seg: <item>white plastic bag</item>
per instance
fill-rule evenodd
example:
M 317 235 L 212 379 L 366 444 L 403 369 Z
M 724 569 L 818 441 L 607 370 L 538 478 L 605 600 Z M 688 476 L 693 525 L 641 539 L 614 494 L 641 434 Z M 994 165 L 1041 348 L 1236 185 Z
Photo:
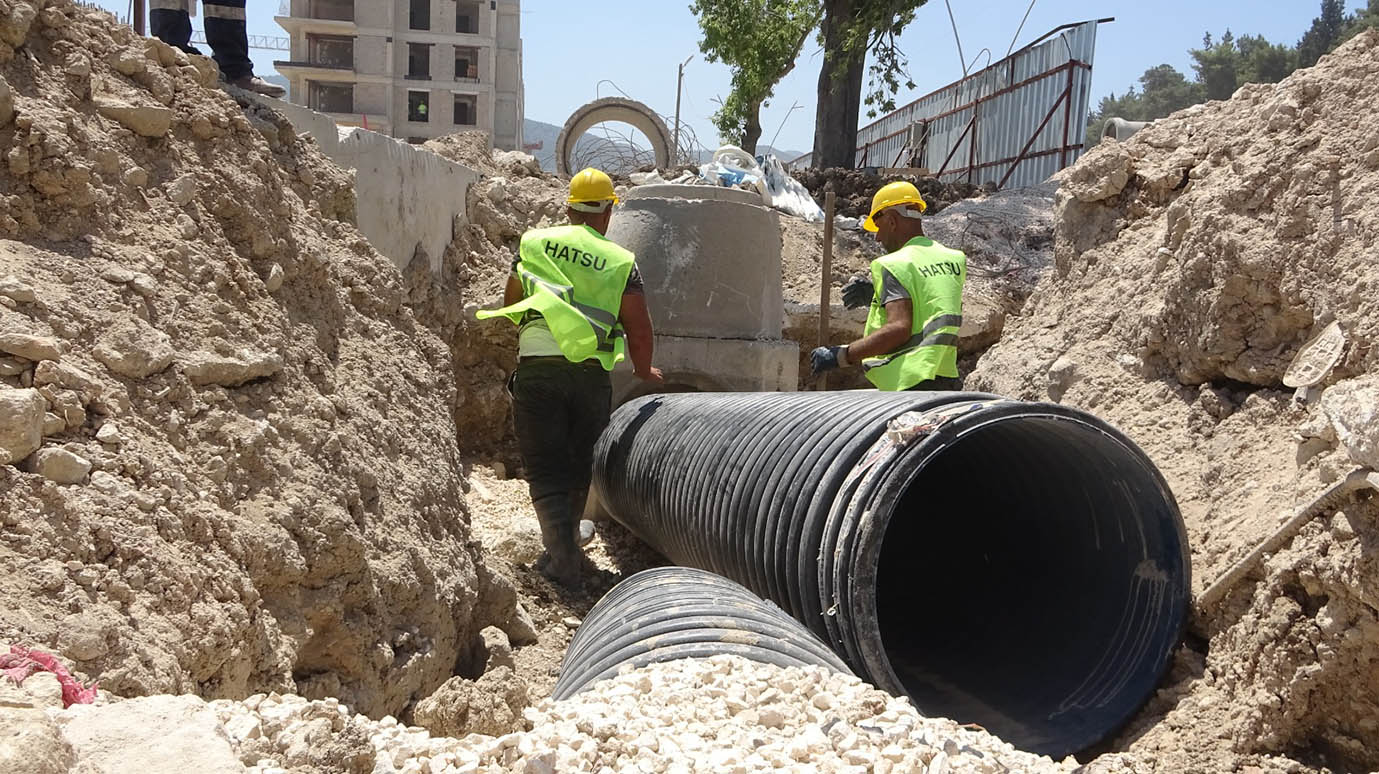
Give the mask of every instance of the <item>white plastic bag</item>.
M 825 214 L 804 186 L 788 174 L 778 159 L 773 155 L 766 155 L 763 160 L 765 192 L 764 199 L 769 206 L 812 222 L 822 222 Z
M 761 184 L 763 177 L 762 171 L 752 156 L 736 146 L 726 145 L 715 152 L 712 160 L 700 166 L 700 175 L 710 182 L 723 187 L 737 187 L 744 184 L 756 187 L 759 191 L 763 190 Z

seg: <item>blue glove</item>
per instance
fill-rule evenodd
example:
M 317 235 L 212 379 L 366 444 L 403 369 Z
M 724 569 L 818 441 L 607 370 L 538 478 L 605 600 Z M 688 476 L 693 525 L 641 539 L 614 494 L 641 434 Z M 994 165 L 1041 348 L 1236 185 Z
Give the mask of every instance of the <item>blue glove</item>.
M 820 374 L 837 368 L 846 363 L 846 347 L 840 346 L 831 346 L 827 347 L 818 347 L 811 352 L 811 373 L 816 376 Z
M 870 279 L 863 277 L 856 277 L 843 285 L 841 292 L 844 307 L 849 309 L 853 309 L 869 305 L 875 294 L 874 286 Z

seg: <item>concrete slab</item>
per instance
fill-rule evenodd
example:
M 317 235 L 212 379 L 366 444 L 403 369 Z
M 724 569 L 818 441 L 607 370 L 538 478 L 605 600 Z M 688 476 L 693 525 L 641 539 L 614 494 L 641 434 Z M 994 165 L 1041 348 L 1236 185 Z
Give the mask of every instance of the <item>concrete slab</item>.
M 331 117 L 294 103 L 268 97 L 244 90 L 238 91 L 257 103 L 279 112 L 287 118 L 299 135 L 305 133 L 314 138 L 324 155 L 340 163 L 337 155 L 339 151 L 339 141 L 337 124 Z
M 406 269 L 420 246 L 426 254 L 432 272 L 439 275 L 444 252 L 454 237 L 455 222 L 467 223 L 466 197 L 469 186 L 484 176 L 480 173 L 437 155 L 375 132 L 362 129 L 341 130 L 330 116 L 284 101 L 243 92 L 253 100 L 283 114 L 298 132 L 312 135 L 325 155 L 343 167 L 356 171 L 357 226 L 374 247 L 401 269 Z
M 424 249 L 433 273 L 440 274 L 444 251 L 452 241 L 456 222 L 467 222 L 466 200 L 468 187 L 482 178 L 480 173 L 449 161 L 429 151 L 421 150 L 387 136 L 358 128 L 339 143 L 339 162 L 356 170 L 357 225 L 373 246 L 403 270 L 410 263 L 419 246 Z

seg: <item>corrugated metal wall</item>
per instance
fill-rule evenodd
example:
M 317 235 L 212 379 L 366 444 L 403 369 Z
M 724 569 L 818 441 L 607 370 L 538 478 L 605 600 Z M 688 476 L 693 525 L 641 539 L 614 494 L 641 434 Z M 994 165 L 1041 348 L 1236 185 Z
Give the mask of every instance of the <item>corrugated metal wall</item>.
M 1055 172 L 1073 163 L 1081 154 L 1089 106 L 1092 66 L 1098 21 L 1089 21 L 1058 28 L 1029 46 L 977 73 L 928 95 L 859 130 L 856 165 L 880 167 L 903 166 L 925 167 L 949 181 L 966 180 L 975 183 L 1004 183 L 1005 188 L 1024 187 L 1042 182 Z M 920 154 L 911 159 L 906 149 L 912 124 L 927 122 L 928 136 Z M 811 155 L 805 155 L 789 163 L 791 168 L 810 167 Z

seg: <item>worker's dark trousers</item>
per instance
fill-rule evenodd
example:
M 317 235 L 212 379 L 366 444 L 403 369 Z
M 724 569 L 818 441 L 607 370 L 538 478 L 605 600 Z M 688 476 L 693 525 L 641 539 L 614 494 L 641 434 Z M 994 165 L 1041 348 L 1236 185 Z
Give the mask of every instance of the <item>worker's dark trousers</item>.
M 963 388 L 963 383 L 961 377 L 946 377 L 938 376 L 934 378 L 918 383 L 905 391 L 961 391 Z
M 245 0 L 202 0 L 202 9 L 205 16 L 205 32 L 215 60 L 226 80 L 231 81 L 252 74 L 252 63 L 249 57 L 245 8 Z M 188 53 L 201 53 L 189 44 L 192 28 L 188 12 L 179 0 L 151 0 L 149 17 L 152 34 L 161 40 Z
M 591 481 L 594 446 L 609 420 L 611 409 L 611 382 L 608 372 L 595 360 L 577 364 L 560 357 L 524 359 L 520 362 L 509 385 L 513 397 L 515 426 L 531 496 L 540 518 L 553 522 L 562 530 L 573 529 L 582 514 L 584 499 Z

